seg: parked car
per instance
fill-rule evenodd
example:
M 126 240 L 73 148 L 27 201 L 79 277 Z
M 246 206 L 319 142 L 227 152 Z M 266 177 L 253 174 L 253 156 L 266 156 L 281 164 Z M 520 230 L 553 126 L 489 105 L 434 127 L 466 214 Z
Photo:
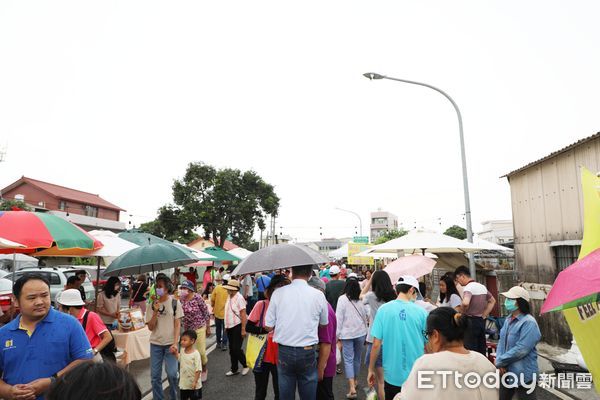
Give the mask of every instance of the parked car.
M 69 277 L 75 274 L 82 269 L 72 268 L 48 267 L 39 267 L 37 268 L 26 268 L 15 272 L 15 280 L 26 274 L 33 274 L 31 273 L 39 274 L 45 277 L 50 282 L 51 301 L 53 306 L 55 305 L 56 297 L 59 293 L 63 291 Z M 82 285 L 85 292 L 87 301 L 91 301 L 94 300 L 94 288 L 88 276 Z M 5 279 L 10 280 L 12 279 L 12 272 L 5 277 Z
M 12 285 L 12 281 L 8 279 L 0 278 L 0 307 L 5 315 L 9 312 L 12 301 L 13 303 Z
M 99 282 L 97 276 L 97 266 L 83 265 L 58 265 L 55 267 L 61 268 L 81 270 L 86 272 L 91 282 L 94 287 L 99 284 L 99 290 L 101 290 L 108 279 L 102 275 L 106 268 L 105 266 L 100 267 L 100 277 Z

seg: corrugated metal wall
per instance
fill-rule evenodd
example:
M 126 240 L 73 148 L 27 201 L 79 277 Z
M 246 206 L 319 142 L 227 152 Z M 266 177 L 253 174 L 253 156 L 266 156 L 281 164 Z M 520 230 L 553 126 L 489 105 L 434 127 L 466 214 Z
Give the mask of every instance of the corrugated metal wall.
M 600 170 L 600 138 L 597 138 L 515 174 L 509 178 L 515 239 L 515 261 L 520 280 L 526 282 L 552 284 L 559 270 L 563 268 L 566 261 L 561 259 L 558 267 L 554 252 L 550 245 L 551 241 L 581 240 L 583 236 L 583 203 L 581 189 L 580 165 L 596 172 Z M 542 318 L 538 318 L 546 340 L 551 343 L 569 345 L 570 337 L 568 329 L 561 313 L 549 313 Z

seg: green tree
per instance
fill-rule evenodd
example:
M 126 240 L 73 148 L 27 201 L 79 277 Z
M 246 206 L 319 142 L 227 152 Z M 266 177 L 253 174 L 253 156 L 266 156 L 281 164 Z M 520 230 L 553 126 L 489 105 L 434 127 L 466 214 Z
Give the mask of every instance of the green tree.
M 143 224 L 140 228 L 145 231 L 171 240 L 175 236 L 181 237 L 183 232 L 192 232 L 198 228 L 202 228 L 207 239 L 212 239 L 217 245 L 222 247 L 229 236 L 234 243 L 244 247 L 251 247 L 255 228 L 264 229 L 267 215 L 277 216 L 280 201 L 274 190 L 273 186 L 267 183 L 253 171 L 241 171 L 237 169 L 218 169 L 200 162 L 189 164 L 184 177 L 173 184 L 173 194 L 174 204 L 162 207 L 156 220 Z
M 18 208 L 25 211 L 31 211 L 31 208 L 24 202 L 20 200 L 2 199 L 0 201 L 0 211 L 10 211 L 14 209 L 12 208 Z
M 443 233 L 446 235 L 462 240 L 466 239 L 467 237 L 466 229 L 461 227 L 457 225 L 454 225 L 450 227 Z
M 172 205 L 165 205 L 158 210 L 158 215 L 155 220 L 142 224 L 139 229 L 143 232 L 149 233 L 167 240 L 186 244 L 196 239 L 198 236 L 194 231 L 194 227 L 187 222 L 185 218 L 182 217 L 182 210 Z
M 384 234 L 375 240 L 374 244 L 380 244 L 388 241 L 393 239 L 401 237 L 407 234 L 409 232 L 401 228 L 398 230 L 393 230 L 385 232 Z

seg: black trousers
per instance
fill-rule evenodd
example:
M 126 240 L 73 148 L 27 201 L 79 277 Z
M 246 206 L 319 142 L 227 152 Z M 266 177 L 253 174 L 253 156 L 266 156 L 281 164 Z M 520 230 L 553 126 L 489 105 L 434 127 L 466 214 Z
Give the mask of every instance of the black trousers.
M 393 400 L 396 395 L 401 392 L 401 387 L 389 384 L 388 382 L 384 382 L 384 388 L 385 400 Z
M 499 396 L 499 400 L 513 400 L 515 393 L 518 400 L 537 400 L 536 389 L 534 389 L 531 394 L 527 394 L 527 389 L 523 387 L 513 388 L 507 388 L 500 384 Z
M 232 328 L 227 330 L 226 329 L 229 343 L 229 350 L 231 362 L 231 372 L 238 372 L 238 362 L 242 365 L 243 369 L 247 367 L 246 358 L 242 348 L 243 339 L 241 333 L 241 323 Z
M 468 316 L 468 326 L 465 333 L 464 340 L 464 344 L 465 348 L 469 350 L 476 351 L 486 356 L 486 348 L 485 325 L 485 320 L 480 317 L 474 317 Z
M 277 366 L 273 364 L 269 363 L 263 362 L 262 366 L 263 370 L 262 372 L 254 372 L 255 382 L 255 400 L 265 400 L 267 395 L 268 386 L 269 380 L 269 375 L 273 376 L 272 377 L 272 381 L 274 396 L 274 400 L 279 400 L 279 390 L 278 381 Z
M 202 389 L 200 388 L 201 389 L 191 390 L 180 390 L 180 400 L 198 400 L 202 399 Z
M 317 389 L 317 395 L 316 400 L 334 400 L 333 387 L 332 388 L 333 382 L 333 377 L 324 377 L 323 380 L 318 382 Z

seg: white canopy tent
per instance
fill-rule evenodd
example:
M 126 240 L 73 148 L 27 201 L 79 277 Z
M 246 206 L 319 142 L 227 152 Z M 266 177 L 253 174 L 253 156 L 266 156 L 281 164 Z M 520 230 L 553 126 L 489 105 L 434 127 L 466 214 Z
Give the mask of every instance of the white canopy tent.
M 473 244 L 480 248 L 481 250 L 488 251 L 494 251 L 501 252 L 507 254 L 514 254 L 514 250 L 510 248 L 492 242 L 479 238 L 475 237 L 473 240 Z M 466 238 L 464 241 L 466 242 Z
M 348 253 L 349 247 L 347 242 L 343 246 L 335 250 L 330 251 L 328 255 L 330 258 L 337 259 L 347 258 L 348 257 Z
M 226 251 L 230 254 L 242 260 L 253 254 L 253 252 L 243 248 L 239 247 L 238 247 L 228 251 Z
M 473 253 L 484 249 L 474 244 L 464 241 L 436 232 L 420 230 L 410 231 L 407 235 L 389 241 L 382 244 L 371 247 L 369 253 L 409 253 L 413 254 L 430 252 L 428 253 Z

